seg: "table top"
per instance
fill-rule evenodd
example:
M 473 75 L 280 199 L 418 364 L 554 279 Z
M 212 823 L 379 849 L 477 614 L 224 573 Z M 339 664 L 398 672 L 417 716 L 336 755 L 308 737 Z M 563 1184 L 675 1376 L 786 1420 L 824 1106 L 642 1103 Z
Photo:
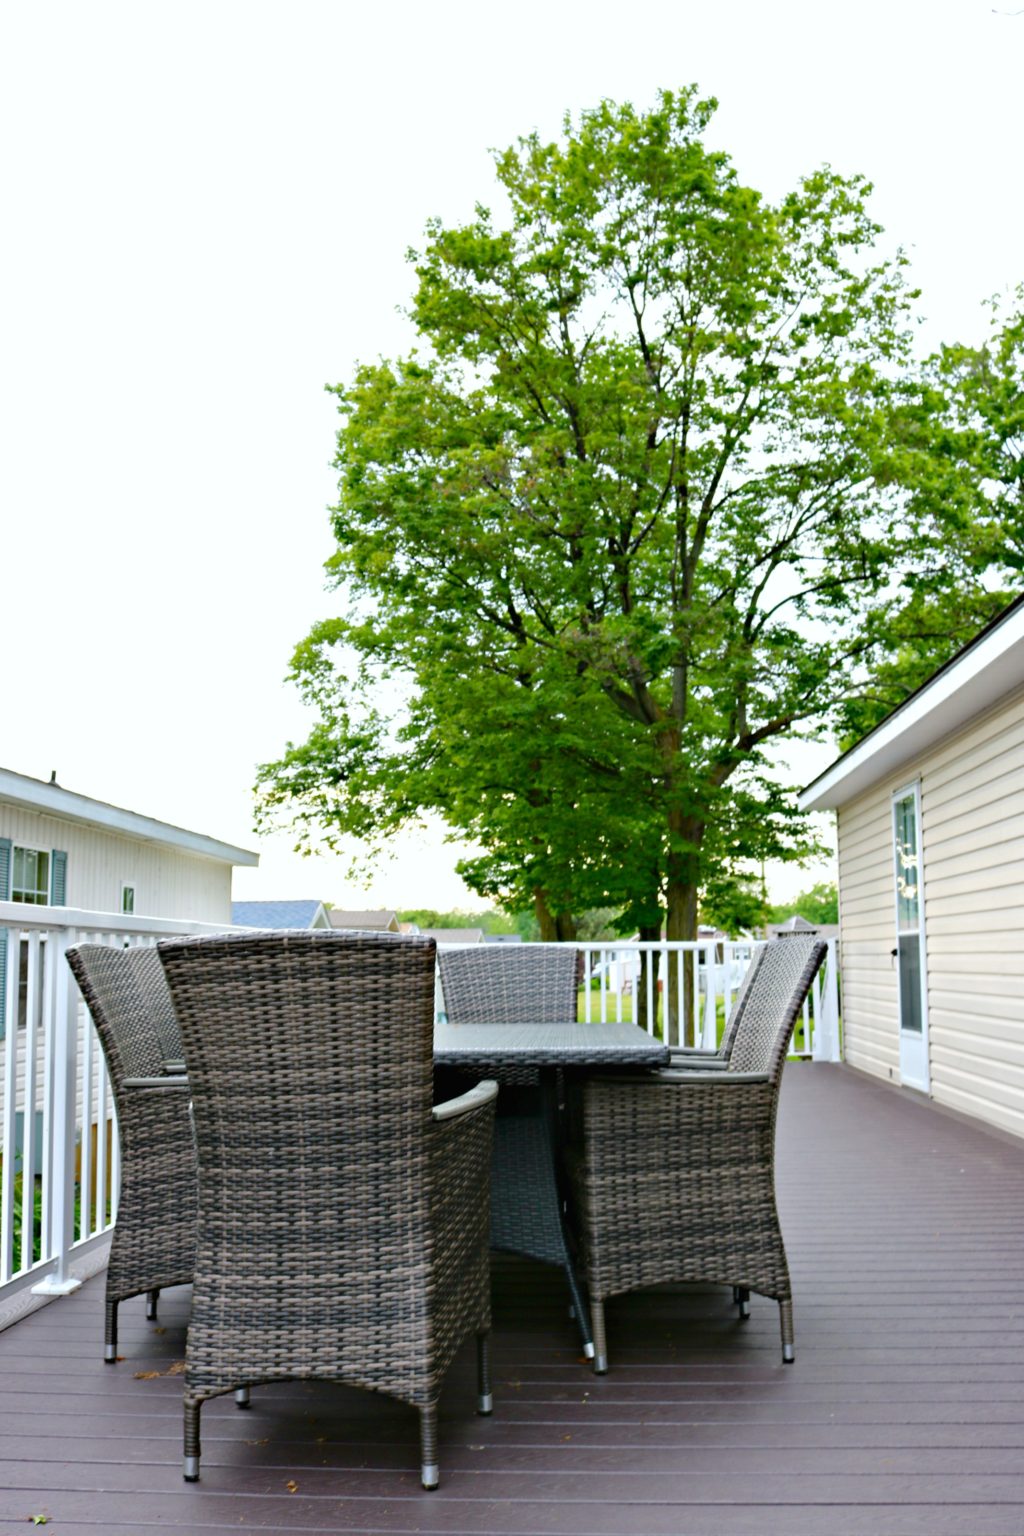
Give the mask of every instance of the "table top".
M 669 1049 L 637 1025 L 609 1021 L 605 1023 L 524 1023 L 520 1024 L 454 1023 L 434 1024 L 434 1060 L 436 1065 L 485 1069 L 510 1066 L 575 1066 L 656 1067 L 668 1064 Z

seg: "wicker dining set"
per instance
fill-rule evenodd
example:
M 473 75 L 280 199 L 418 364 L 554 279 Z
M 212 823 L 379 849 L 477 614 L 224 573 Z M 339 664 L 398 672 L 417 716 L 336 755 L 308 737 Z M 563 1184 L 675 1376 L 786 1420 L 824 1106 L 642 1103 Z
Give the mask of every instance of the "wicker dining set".
M 81 943 L 68 958 L 105 1053 L 120 1135 L 122 1183 L 107 1272 L 104 1358 L 116 1364 L 118 1306 L 139 1295 L 154 1319 L 162 1288 L 192 1284 L 184 1375 L 184 1476 L 199 1479 L 201 1406 L 231 1392 L 242 1409 L 264 1382 L 328 1380 L 385 1393 L 419 1410 L 421 1485 L 439 1483 L 438 1402 L 444 1377 L 464 1342 L 476 1340 L 478 1413 L 491 1413 L 489 1252 L 493 1246 L 559 1266 L 565 1275 L 567 1308 L 594 1370 L 604 1374 L 615 1357 L 605 1303 L 614 1296 L 666 1282 L 720 1283 L 745 1318 L 752 1291 L 779 1302 L 784 1363 L 794 1359 L 792 1292 L 774 1190 L 774 1142 L 780 1079 L 794 1028 L 826 948 L 813 937 L 787 936 L 757 948 L 733 1005 L 718 1051 L 674 1050 L 633 1024 L 578 1024 L 575 947 L 532 945 L 442 950 L 420 936 L 305 930 L 222 934 L 127 948 Z M 435 976 L 439 967 L 446 1017 L 435 1024 Z

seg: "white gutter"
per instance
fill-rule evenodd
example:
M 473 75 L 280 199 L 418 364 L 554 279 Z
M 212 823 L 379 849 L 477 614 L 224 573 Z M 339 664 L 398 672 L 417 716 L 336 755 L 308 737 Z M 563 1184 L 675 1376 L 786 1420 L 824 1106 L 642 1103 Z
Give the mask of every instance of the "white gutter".
M 0 802 L 77 824 L 94 827 L 235 865 L 254 867 L 260 862 L 258 854 L 185 829 L 72 792 L 59 786 L 0 769 Z
M 994 624 L 860 742 L 799 793 L 798 806 L 803 812 L 839 808 L 929 749 L 935 747 L 1008 694 L 1024 686 L 1024 602 L 1018 601 Z

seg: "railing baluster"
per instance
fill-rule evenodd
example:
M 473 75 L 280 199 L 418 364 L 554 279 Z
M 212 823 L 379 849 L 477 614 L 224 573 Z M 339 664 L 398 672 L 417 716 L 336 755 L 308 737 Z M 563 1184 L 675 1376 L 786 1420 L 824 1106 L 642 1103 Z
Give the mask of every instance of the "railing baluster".
M 0 928 L 0 941 L 6 945 L 6 993 L 5 1016 L 2 1148 L 3 1162 L 0 1183 L 0 1285 L 10 1280 L 13 1266 L 16 1136 L 18 972 L 20 947 L 17 930 Z

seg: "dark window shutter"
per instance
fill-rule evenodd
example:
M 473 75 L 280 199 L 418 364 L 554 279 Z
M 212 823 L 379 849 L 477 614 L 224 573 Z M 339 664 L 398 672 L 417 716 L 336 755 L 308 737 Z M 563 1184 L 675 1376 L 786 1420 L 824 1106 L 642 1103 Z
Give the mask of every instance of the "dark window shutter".
M 66 906 L 66 886 L 67 852 L 54 850 L 51 854 L 51 877 L 50 904 L 56 906 Z
M 7 952 L 7 929 L 0 926 L 0 1039 L 5 1038 L 6 1016 L 6 974 Z M 12 851 L 12 841 L 7 838 L 0 838 L 0 900 L 8 900 L 10 896 L 10 886 Z

